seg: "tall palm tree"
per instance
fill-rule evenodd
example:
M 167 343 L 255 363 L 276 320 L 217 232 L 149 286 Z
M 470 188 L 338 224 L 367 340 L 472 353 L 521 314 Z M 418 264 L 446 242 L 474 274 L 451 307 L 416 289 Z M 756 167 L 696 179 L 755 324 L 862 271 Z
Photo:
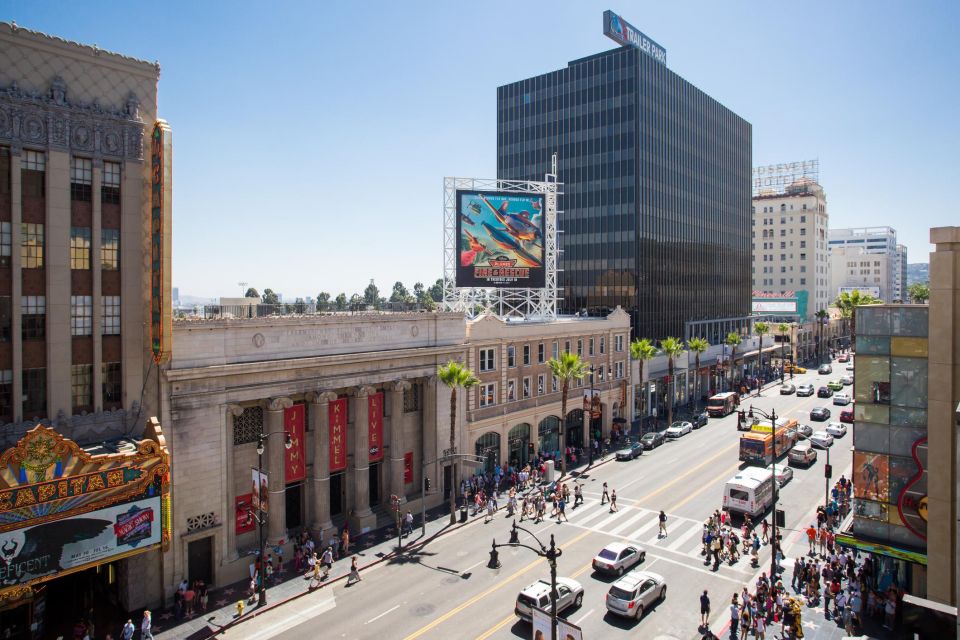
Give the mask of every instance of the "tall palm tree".
M 856 289 L 851 292 L 842 292 L 835 302 L 835 305 L 840 309 L 842 317 L 849 319 L 851 341 L 850 345 L 851 351 L 855 351 L 856 325 L 855 309 L 859 306 L 881 304 L 881 300 L 869 294 L 865 294 Z
M 574 379 L 583 379 L 589 371 L 589 364 L 578 355 L 565 352 L 558 358 L 550 358 L 547 363 L 553 376 L 562 382 L 560 438 L 559 443 L 561 462 L 561 477 L 567 473 L 567 464 L 565 448 L 566 424 L 568 394 L 570 381 Z
M 763 336 L 771 331 L 768 323 L 764 322 L 756 322 L 754 325 L 754 331 L 759 338 L 758 359 L 758 366 L 761 373 L 763 372 Z M 762 391 L 762 384 L 758 384 L 758 389 L 757 394 L 760 395 Z
M 438 379 L 450 389 L 450 450 L 455 449 L 455 437 L 457 390 L 461 388 L 467 389 L 481 382 L 470 369 L 460 363 L 451 360 L 445 365 L 438 368 Z M 454 524 L 456 520 L 456 467 L 456 459 L 454 459 L 451 466 L 451 488 L 449 501 L 450 509 L 450 523 Z
M 823 333 L 824 319 L 828 318 L 829 314 L 824 308 L 816 312 L 815 316 L 817 319 L 818 334 L 817 355 L 818 358 L 817 363 L 818 365 L 822 363 L 822 353 Z
M 684 344 L 682 340 L 674 337 L 667 337 L 660 341 L 660 350 L 668 357 L 668 369 L 670 380 L 669 396 L 667 404 L 668 416 L 667 425 L 672 424 L 673 410 L 675 395 L 674 364 L 676 359 L 684 350 Z
M 725 338 L 724 343 L 732 348 L 730 363 L 730 388 L 733 389 L 734 379 L 734 372 L 736 361 L 736 349 L 742 342 L 740 335 L 736 332 L 729 332 Z
M 701 395 L 700 388 L 700 360 L 701 354 L 708 350 L 710 346 L 709 342 L 705 338 L 699 337 L 694 337 L 687 341 L 687 348 L 695 354 L 695 364 L 696 368 L 695 381 L 695 407 L 699 412 L 699 400 Z
M 791 328 L 789 324 L 785 323 L 778 323 L 777 329 L 781 336 L 781 384 L 784 380 L 785 368 L 785 358 L 784 354 L 786 342 L 785 338 L 787 333 Z
M 630 347 L 631 357 L 639 363 L 639 375 L 638 380 L 641 390 L 643 387 L 643 381 L 644 363 L 656 356 L 657 350 L 650 339 L 646 338 L 636 338 L 631 342 Z

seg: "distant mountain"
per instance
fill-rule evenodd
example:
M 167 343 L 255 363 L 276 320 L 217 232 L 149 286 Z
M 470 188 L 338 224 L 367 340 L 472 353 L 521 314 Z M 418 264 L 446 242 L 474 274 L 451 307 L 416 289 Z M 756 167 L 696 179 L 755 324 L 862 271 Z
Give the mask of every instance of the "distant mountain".
M 181 306 L 191 306 L 217 304 L 217 298 L 210 298 L 180 294 L 179 301 Z
M 908 263 L 907 268 L 907 286 L 917 283 L 925 283 L 929 282 L 929 263 Z

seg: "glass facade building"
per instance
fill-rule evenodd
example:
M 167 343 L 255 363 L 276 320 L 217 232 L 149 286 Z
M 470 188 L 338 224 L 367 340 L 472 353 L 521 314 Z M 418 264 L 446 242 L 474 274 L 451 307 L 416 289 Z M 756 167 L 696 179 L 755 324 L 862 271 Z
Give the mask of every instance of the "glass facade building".
M 637 48 L 623 47 L 568 63 L 568 67 L 497 88 L 497 176 L 502 179 L 542 180 L 551 167 L 551 154 L 558 153 L 558 179 L 565 184 L 559 203 L 561 312 L 600 315 L 619 305 L 630 313 L 634 335 L 653 338 L 683 335 L 685 321 L 747 316 L 751 308 L 751 209 L 752 129 L 749 123 Z

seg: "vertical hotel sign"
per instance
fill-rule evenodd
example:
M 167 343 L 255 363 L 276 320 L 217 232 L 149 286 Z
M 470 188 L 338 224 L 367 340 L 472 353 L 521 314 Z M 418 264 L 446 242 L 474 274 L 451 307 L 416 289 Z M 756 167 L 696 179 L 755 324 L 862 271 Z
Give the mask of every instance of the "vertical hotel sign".
M 347 429 L 347 398 L 339 398 L 328 403 L 329 419 L 329 435 L 330 441 L 329 452 L 330 456 L 329 472 L 345 471 L 347 464 L 346 433 Z
M 158 120 L 154 126 L 151 138 L 151 165 L 150 266 L 150 328 L 151 350 L 155 362 L 159 364 L 168 357 L 172 324 L 170 272 L 171 213 L 172 197 L 172 162 L 171 129 L 164 120 Z
M 369 462 L 376 462 L 383 459 L 383 392 L 378 392 L 368 396 L 368 424 Z

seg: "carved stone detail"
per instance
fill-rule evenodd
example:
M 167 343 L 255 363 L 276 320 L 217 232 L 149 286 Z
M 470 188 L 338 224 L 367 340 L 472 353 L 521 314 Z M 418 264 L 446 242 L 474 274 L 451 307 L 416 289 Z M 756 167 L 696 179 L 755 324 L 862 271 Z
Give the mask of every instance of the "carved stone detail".
M 291 408 L 293 405 L 293 400 L 288 397 L 275 397 L 267 400 L 265 408 L 270 411 L 281 411 L 287 408 Z
M 330 391 L 312 391 L 305 393 L 305 398 L 309 403 L 318 404 L 328 403 L 337 399 L 337 393 Z
M 238 417 L 242 415 L 245 408 L 237 404 L 226 404 L 227 413 L 233 417 Z
M 356 386 L 354 394 L 357 397 L 367 397 L 376 393 L 375 387 L 368 385 L 361 385 L 357 387 Z
M 411 387 L 411 382 L 407 380 L 398 380 L 392 383 L 393 390 L 398 391 L 408 391 Z

